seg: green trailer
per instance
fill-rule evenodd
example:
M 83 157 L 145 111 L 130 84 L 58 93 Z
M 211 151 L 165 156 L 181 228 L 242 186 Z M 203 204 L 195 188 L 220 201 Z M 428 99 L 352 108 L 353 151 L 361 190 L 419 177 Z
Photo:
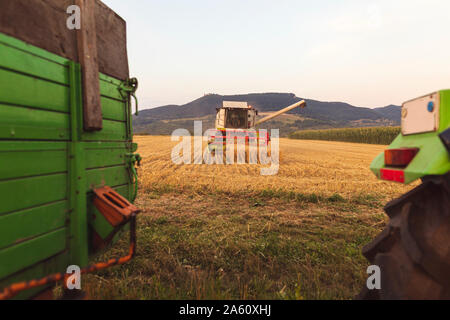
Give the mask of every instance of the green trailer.
M 70 51 L 76 44 L 61 43 L 66 46 L 64 52 L 50 52 L 44 43 L 39 47 L 22 40 L 32 36 L 20 26 L 16 29 L 0 25 L 0 292 L 14 284 L 43 278 L 53 274 L 64 273 L 68 266 L 76 265 L 82 268 L 89 265 L 90 256 L 116 240 L 130 223 L 113 226 L 94 204 L 94 190 L 106 186 L 113 188 L 117 193 L 132 202 L 136 198 L 137 187 L 136 162 L 139 158 L 135 153 L 137 147 L 133 142 L 131 101 L 138 82 L 127 77 L 128 65 L 123 66 L 123 56 L 116 55 L 121 61 L 122 70 L 103 64 L 111 54 L 105 47 L 118 44 L 99 43 L 99 71 L 97 77 L 101 107 L 101 128 L 86 130 L 86 106 L 83 102 L 83 84 L 87 85 L 82 68 L 83 63 L 75 57 L 70 57 Z M 36 5 L 37 16 L 27 22 L 52 20 L 47 15 L 45 20 L 38 14 L 54 9 L 46 2 L 39 2 L 32 0 L 27 5 Z M 47 281 L 44 286 L 38 286 L 15 295 L 15 299 L 30 299 L 52 286 Z M 0 1 L 7 15 L 12 6 L 19 5 L 23 0 L 4 2 Z M 60 25 L 65 26 L 66 13 L 55 6 L 55 17 L 64 17 Z M 120 19 L 99 2 L 99 6 L 115 19 Z M 10 30 L 18 30 L 19 36 L 12 36 Z M 69 30 L 62 30 L 72 38 Z M 115 21 L 107 18 L 110 24 Z

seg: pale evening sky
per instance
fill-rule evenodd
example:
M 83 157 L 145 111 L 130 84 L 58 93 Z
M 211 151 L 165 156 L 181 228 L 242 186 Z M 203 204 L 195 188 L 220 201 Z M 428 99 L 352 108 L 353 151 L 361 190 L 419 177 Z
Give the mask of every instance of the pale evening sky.
M 129 59 L 131 74 L 141 80 L 138 95 L 143 109 L 168 104 L 185 104 L 207 93 L 234 94 L 264 92 L 291 92 L 301 97 L 327 101 L 341 101 L 364 107 L 378 107 L 390 104 L 400 104 L 404 101 L 439 89 L 450 88 L 450 1 L 446 0 L 320 0 L 314 1 L 285 0 L 102 0 L 127 21 Z

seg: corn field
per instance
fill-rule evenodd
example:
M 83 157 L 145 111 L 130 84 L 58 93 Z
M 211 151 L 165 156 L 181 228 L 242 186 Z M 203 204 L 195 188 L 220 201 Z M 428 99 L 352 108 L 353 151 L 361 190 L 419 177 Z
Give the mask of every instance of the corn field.
M 293 139 L 312 140 L 321 140 L 334 141 L 349 142 L 371 144 L 389 145 L 401 132 L 400 127 L 370 127 L 368 128 L 348 128 L 338 129 L 316 130 L 312 130 L 298 131 L 290 134 L 289 138 Z

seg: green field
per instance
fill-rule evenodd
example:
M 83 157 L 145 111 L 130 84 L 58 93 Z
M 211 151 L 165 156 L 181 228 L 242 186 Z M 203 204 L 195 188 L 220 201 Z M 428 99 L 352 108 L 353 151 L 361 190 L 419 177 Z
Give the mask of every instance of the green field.
M 145 210 L 138 219 L 138 250 L 136 258 L 128 264 L 86 276 L 82 285 L 91 299 L 251 299 L 351 299 L 358 294 L 365 282 L 367 262 L 361 254 L 361 248 L 377 235 L 385 225 L 386 219 L 382 211 L 382 202 L 376 198 L 362 195 L 347 200 L 337 195 L 325 198 L 312 194 L 283 193 L 268 190 L 255 194 L 179 192 L 163 188 L 143 191 L 136 203 Z M 98 257 L 97 262 L 127 255 L 127 237 L 123 237 L 119 244 L 105 254 Z
M 293 139 L 312 140 L 319 140 L 336 141 L 360 143 L 387 145 L 391 143 L 400 132 L 400 127 L 371 127 L 367 128 L 348 128 L 338 129 L 316 130 L 297 131 L 289 135 L 289 138 Z

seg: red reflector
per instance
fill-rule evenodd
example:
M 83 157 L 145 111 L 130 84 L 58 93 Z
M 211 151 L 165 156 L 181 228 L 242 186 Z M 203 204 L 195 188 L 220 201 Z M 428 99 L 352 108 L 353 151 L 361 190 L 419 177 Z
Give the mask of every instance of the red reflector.
M 400 149 L 391 149 L 385 150 L 385 165 L 388 166 L 399 166 L 406 167 L 414 158 L 417 154 L 419 150 L 420 149 L 414 148 L 404 148 Z
M 382 181 L 383 180 L 398 182 L 403 183 L 405 182 L 404 172 L 400 170 L 385 169 L 381 169 L 380 172 Z

